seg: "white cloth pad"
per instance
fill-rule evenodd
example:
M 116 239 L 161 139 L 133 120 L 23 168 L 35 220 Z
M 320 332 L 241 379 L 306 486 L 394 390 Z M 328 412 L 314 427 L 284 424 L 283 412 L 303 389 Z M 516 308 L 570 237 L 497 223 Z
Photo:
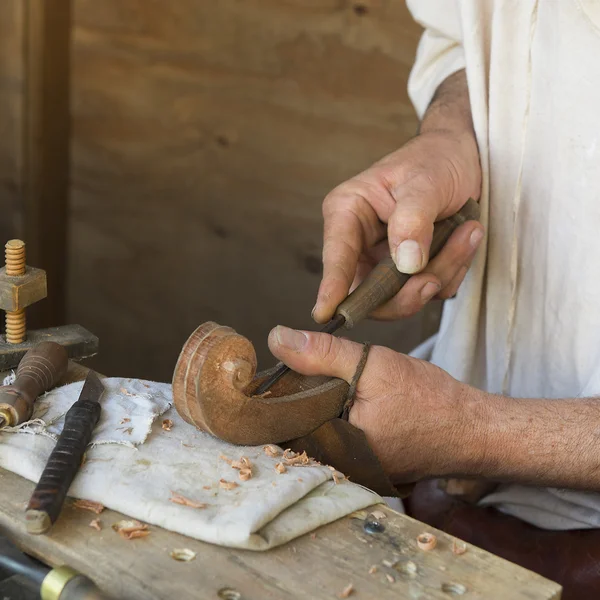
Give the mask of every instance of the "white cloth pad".
M 267 456 L 262 447 L 241 447 L 228 444 L 198 430 L 183 421 L 172 406 L 171 385 L 130 379 L 112 378 L 102 380 L 107 390 L 101 400 L 102 415 L 84 462 L 69 491 L 70 496 L 96 501 L 136 519 L 211 543 L 254 550 L 264 550 L 277 546 L 359 509 L 381 502 L 381 498 L 369 490 L 349 482 L 334 483 L 331 470 L 324 466 L 288 467 L 286 473 L 280 474 L 273 467 L 282 459 Z M 0 466 L 32 481 L 37 482 L 63 425 L 65 413 L 78 397 L 83 384 L 79 382 L 51 391 L 36 402 L 33 418 L 28 424 L 0 433 Z M 250 458 L 253 469 L 252 479 L 241 481 L 238 473 L 221 456 L 236 460 L 243 456 Z M 207 505 L 202 509 L 175 504 L 169 500 L 173 492 Z M 218 483 L 221 479 L 239 484 L 233 490 L 225 489 Z M 161 424 L 165 418 L 174 422 L 169 432 Z

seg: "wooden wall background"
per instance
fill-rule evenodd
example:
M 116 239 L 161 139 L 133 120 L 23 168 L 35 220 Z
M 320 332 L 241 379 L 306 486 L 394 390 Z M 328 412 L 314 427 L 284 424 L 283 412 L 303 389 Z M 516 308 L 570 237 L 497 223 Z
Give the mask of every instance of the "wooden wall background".
M 310 313 L 320 278 L 321 223 L 320 204 L 328 190 L 413 136 L 417 122 L 404 89 L 420 33 L 401 0 L 74 0 L 72 63 L 71 197 L 68 272 L 68 320 L 82 324 L 101 336 L 101 353 L 94 365 L 107 373 L 169 380 L 178 352 L 186 338 L 199 323 L 211 319 L 231 326 L 255 341 L 261 365 L 270 365 L 265 336 L 273 325 L 310 326 Z M 19 0 L 4 0 L 0 7 L 0 209 L 14 215 L 0 226 L 0 233 L 8 237 L 7 221 L 18 226 L 18 188 L 12 184 L 19 133 Z M 368 324 L 353 335 L 406 350 L 433 330 L 437 310 L 400 324 Z

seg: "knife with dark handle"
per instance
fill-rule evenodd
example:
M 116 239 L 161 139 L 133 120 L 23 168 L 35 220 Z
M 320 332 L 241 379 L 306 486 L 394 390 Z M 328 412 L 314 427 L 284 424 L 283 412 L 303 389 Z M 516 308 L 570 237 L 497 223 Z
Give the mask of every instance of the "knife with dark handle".
M 105 389 L 97 375 L 91 370 L 86 379 L 79 398 L 67 412 L 63 429 L 30 500 L 25 515 L 27 532 L 37 535 L 47 532 L 58 517 L 70 486 L 81 464 L 84 453 L 99 419 L 101 411 L 100 399 Z

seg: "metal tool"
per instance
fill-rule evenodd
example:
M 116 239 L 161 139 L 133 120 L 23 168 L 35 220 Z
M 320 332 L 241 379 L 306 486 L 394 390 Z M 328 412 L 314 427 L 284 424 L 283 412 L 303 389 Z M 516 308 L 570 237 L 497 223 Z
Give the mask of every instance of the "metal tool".
M 412 276 L 398 271 L 391 257 L 387 257 L 377 264 L 361 284 L 337 307 L 334 317 L 319 331 L 332 334 L 343 327 L 349 330 L 380 306 L 394 297 Z M 451 235 L 459 226 L 468 221 L 479 219 L 479 204 L 470 198 L 457 214 L 435 223 L 430 251 L 430 259 L 435 257 L 447 242 Z M 257 388 L 254 395 L 260 395 L 266 392 L 270 387 L 291 369 L 282 363 L 274 373 Z
M 52 569 L 36 560 L 29 557 L 23 553 L 11 542 L 5 537 L 0 534 L 0 566 L 12 572 L 23 576 L 32 582 L 39 591 L 41 600 L 110 600 L 96 585 L 93 581 L 69 567 L 63 566 Z
M 25 243 L 21 240 L 9 240 L 5 246 L 5 267 L 0 269 L 0 308 L 6 312 L 6 333 L 4 341 L 0 341 L 0 371 L 16 367 L 27 351 L 42 341 L 54 341 L 65 347 L 70 358 L 76 359 L 94 356 L 98 350 L 98 338 L 79 325 L 71 325 L 26 332 L 26 321 L 25 308 L 47 296 L 46 271 L 26 265 L 25 252 Z
M 25 515 L 27 531 L 35 535 L 45 533 L 57 519 L 70 486 L 81 464 L 84 452 L 91 439 L 93 431 L 99 419 L 101 411 L 100 399 L 105 389 L 97 375 L 90 370 L 78 400 L 74 403 L 65 416 L 64 426 L 56 445 L 48 460 L 47 464 L 28 504 Z
M 59 344 L 52 342 L 42 342 L 27 352 L 19 364 L 15 380 L 12 384 L 0 387 L 0 429 L 18 425 L 30 419 L 36 398 L 56 385 L 66 373 L 68 365 L 67 351 Z

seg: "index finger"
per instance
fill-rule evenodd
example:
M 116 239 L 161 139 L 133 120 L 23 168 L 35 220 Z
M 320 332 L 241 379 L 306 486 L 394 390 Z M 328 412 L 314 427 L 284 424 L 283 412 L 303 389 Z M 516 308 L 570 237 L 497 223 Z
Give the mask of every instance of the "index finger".
M 365 233 L 364 219 L 354 210 L 349 206 L 340 206 L 324 213 L 323 277 L 319 290 L 315 307 L 313 311 L 313 318 L 320 323 L 327 322 L 333 315 L 336 308 L 347 296 L 355 275 L 360 255 L 368 242 L 367 237 L 374 237 Z M 380 230 L 383 236 L 383 225 L 376 221 Z

